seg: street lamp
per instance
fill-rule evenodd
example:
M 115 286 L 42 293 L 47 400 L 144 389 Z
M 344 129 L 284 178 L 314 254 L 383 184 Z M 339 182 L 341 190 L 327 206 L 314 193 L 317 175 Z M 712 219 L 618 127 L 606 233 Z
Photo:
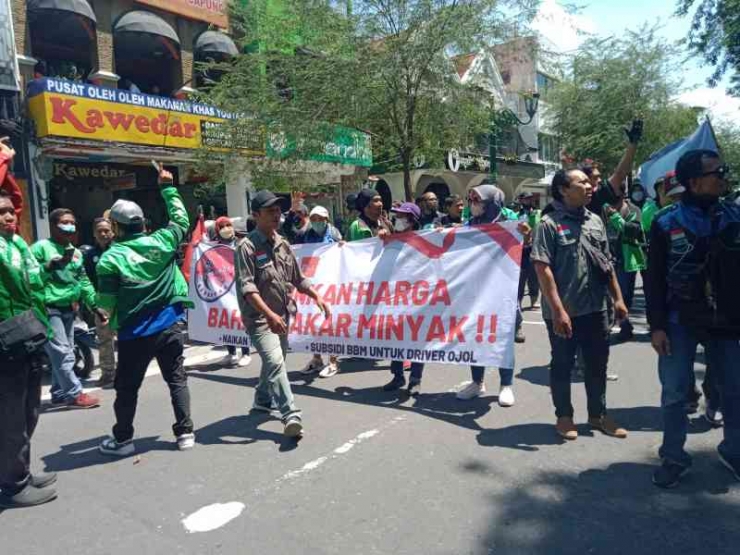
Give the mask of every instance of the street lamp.
M 538 92 L 525 95 L 525 108 L 528 118 L 526 121 L 522 121 L 511 109 L 505 108 L 499 112 L 499 117 L 506 120 L 507 125 L 512 125 L 516 123 L 523 126 L 530 124 L 533 120 L 537 112 L 540 96 Z M 490 175 L 492 183 L 496 185 L 497 179 L 497 165 L 496 158 L 498 130 L 496 111 L 494 111 L 492 119 L 491 130 L 489 141 Z

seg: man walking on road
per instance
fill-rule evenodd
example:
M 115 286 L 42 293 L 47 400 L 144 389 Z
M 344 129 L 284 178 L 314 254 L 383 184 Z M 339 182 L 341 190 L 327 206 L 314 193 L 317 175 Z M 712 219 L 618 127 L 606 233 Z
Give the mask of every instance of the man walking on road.
M 285 436 L 290 437 L 300 437 L 303 432 L 301 412 L 295 405 L 285 362 L 288 344 L 289 317 L 296 313 L 296 305 L 292 295 L 293 288 L 311 297 L 328 319 L 331 315 L 329 306 L 322 301 L 307 279 L 303 275 L 288 242 L 278 234 L 281 212 L 278 198 L 271 191 L 262 190 L 254 196 L 251 207 L 257 227 L 238 243 L 235 260 L 239 304 L 245 328 L 262 360 L 262 366 L 253 407 L 254 411 L 271 412 L 274 402 L 281 412 Z
M 51 238 L 39 241 L 32 246 L 31 250 L 41 267 L 44 278 L 45 292 L 45 302 L 53 335 L 45 347 L 52 369 L 51 404 L 55 406 L 63 406 L 86 409 L 99 406 L 99 398 L 83 393 L 83 387 L 74 370 L 75 362 L 75 353 L 74 322 L 82 303 L 103 321 L 107 321 L 107 315 L 96 306 L 95 290 L 86 273 L 81 252 L 73 246 L 72 241 L 76 236 L 77 230 L 75 216 L 71 210 L 62 208 L 51 211 L 49 218 Z
M 653 474 L 653 484 L 663 488 L 675 487 L 691 467 L 691 458 L 684 449 L 688 426 L 686 406 L 694 386 L 694 362 L 698 343 L 703 342 L 720 390 L 724 421 L 724 440 L 718 447 L 720 460 L 740 481 L 740 373 L 737 366 L 740 355 L 740 307 L 736 287 L 740 261 L 740 206 L 719 199 L 726 193 L 728 168 L 717 153 L 709 150 L 694 150 L 684 154 L 677 162 L 676 177 L 686 190 L 682 200 L 659 213 L 652 224 L 646 287 L 648 320 L 652 335 L 652 344 L 659 356 L 658 368 L 662 389 L 661 401 L 664 423 L 663 443 L 659 452 L 663 464 Z
M 192 449 L 195 440 L 190 411 L 190 396 L 184 364 L 182 334 L 178 328 L 186 307 L 193 307 L 188 298 L 188 286 L 177 264 L 178 249 L 189 229 L 189 220 L 181 197 L 174 185 L 172 173 L 160 168 L 159 181 L 170 221 L 168 226 L 149 235 L 144 234 L 145 219 L 142 209 L 134 202 L 119 199 L 113 206 L 110 213 L 117 239 L 103 255 L 97 267 L 99 286 L 98 298 L 100 306 L 110 313 L 111 328 L 118 331 L 119 356 L 115 382 L 116 398 L 114 405 L 116 420 L 112 436 L 104 440 L 99 448 L 102 453 L 115 456 L 127 456 L 134 453 L 134 422 L 139 391 L 150 363 L 156 357 L 162 375 L 169 388 L 176 421 L 172 428 L 180 450 Z
M 619 321 L 628 315 L 610 259 L 606 232 L 602 219 L 585 208 L 591 200 L 592 190 L 588 177 L 580 170 L 559 170 L 552 181 L 553 210 L 543 217 L 536 233 L 531 256 L 535 266 L 544 300 L 543 317 L 547 325 L 552 351 L 550 385 L 557 418 L 556 430 L 564 439 L 575 440 L 579 436 L 573 420 L 573 408 L 571 402 L 571 375 L 577 348 L 581 347 L 586 367 L 585 383 L 588 401 L 588 421 L 591 426 L 610 436 L 624 438 L 628 433 L 606 414 L 606 378 L 609 353 L 609 329 L 606 304 L 607 292 L 612 298 L 616 315 Z

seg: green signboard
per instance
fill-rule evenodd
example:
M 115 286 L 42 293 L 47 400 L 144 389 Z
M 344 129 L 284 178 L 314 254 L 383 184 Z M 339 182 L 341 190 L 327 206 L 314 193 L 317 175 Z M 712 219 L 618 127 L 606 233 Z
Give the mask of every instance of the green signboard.
M 344 127 L 335 126 L 331 140 L 322 141 L 314 147 L 303 147 L 307 152 L 299 156 L 300 159 L 366 167 L 372 167 L 372 152 L 371 139 L 369 135 L 360 131 Z M 273 132 L 269 134 L 266 152 L 268 157 L 281 159 L 289 157 L 297 151 L 296 141 L 290 138 L 284 132 Z

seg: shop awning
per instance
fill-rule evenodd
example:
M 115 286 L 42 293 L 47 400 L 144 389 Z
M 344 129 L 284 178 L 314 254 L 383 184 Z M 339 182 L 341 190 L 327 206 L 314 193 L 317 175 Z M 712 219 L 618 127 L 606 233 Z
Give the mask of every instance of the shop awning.
M 97 22 L 95 14 L 87 0 L 27 0 L 27 9 L 29 13 L 36 14 L 46 11 L 57 11 L 73 13 L 86 18 L 95 23 Z
M 114 27 L 114 34 L 135 33 L 152 35 L 165 38 L 170 40 L 179 46 L 180 41 L 174 29 L 162 18 L 150 12 L 139 10 L 134 10 L 123 15 L 116 23 Z
M 231 38 L 225 34 L 217 31 L 205 31 L 196 39 L 194 47 L 194 53 L 202 55 L 211 55 L 215 54 L 230 57 L 238 56 L 238 50 L 235 44 Z

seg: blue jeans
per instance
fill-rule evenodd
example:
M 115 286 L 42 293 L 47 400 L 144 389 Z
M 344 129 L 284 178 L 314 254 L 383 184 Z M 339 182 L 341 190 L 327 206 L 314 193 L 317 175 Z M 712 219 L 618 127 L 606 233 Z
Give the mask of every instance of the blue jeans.
M 48 314 L 53 336 L 44 346 L 51 365 L 52 372 L 51 395 L 53 402 L 60 402 L 71 401 L 82 392 L 82 385 L 74 370 L 75 361 L 74 346 L 74 328 L 75 312 L 71 310 L 63 310 L 48 308 Z
M 632 308 L 636 283 L 637 272 L 626 272 L 621 266 L 617 272 L 617 280 L 621 290 L 626 307 L 629 312 Z M 632 330 L 633 326 L 627 317 L 621 324 L 622 329 Z
M 410 370 L 410 383 L 421 383 L 424 367 L 424 363 L 412 362 Z M 390 369 L 395 378 L 400 379 L 404 379 L 403 372 L 403 361 L 392 361 Z
M 262 360 L 262 366 L 255 396 L 255 404 L 270 407 L 273 399 L 277 403 L 284 423 L 291 417 L 301 418 L 301 412 L 295 405 L 291 388 L 287 373 L 285 358 L 288 347 L 288 340 L 287 335 L 278 335 L 269 331 L 250 334 L 251 343 L 255 348 Z
M 688 420 L 686 409 L 688 394 L 693 389 L 694 379 L 694 363 L 697 346 L 700 339 L 693 330 L 682 325 L 669 323 L 666 330 L 671 346 L 671 356 L 659 356 L 658 370 L 662 386 L 661 403 L 664 422 L 663 443 L 658 454 L 665 460 L 687 467 L 691 465 L 691 458 L 684 449 L 687 436 Z M 737 362 L 740 358 L 740 341 L 732 340 L 703 337 L 708 357 L 712 362 L 720 392 L 724 419 L 724 439 L 718 449 L 727 457 L 733 459 L 740 457 L 740 373 L 737 368 Z
M 501 387 L 508 387 L 513 385 L 514 369 L 499 368 L 500 383 Z M 485 367 L 481 366 L 471 366 L 471 376 L 473 381 L 479 384 L 482 384 L 484 379 Z

